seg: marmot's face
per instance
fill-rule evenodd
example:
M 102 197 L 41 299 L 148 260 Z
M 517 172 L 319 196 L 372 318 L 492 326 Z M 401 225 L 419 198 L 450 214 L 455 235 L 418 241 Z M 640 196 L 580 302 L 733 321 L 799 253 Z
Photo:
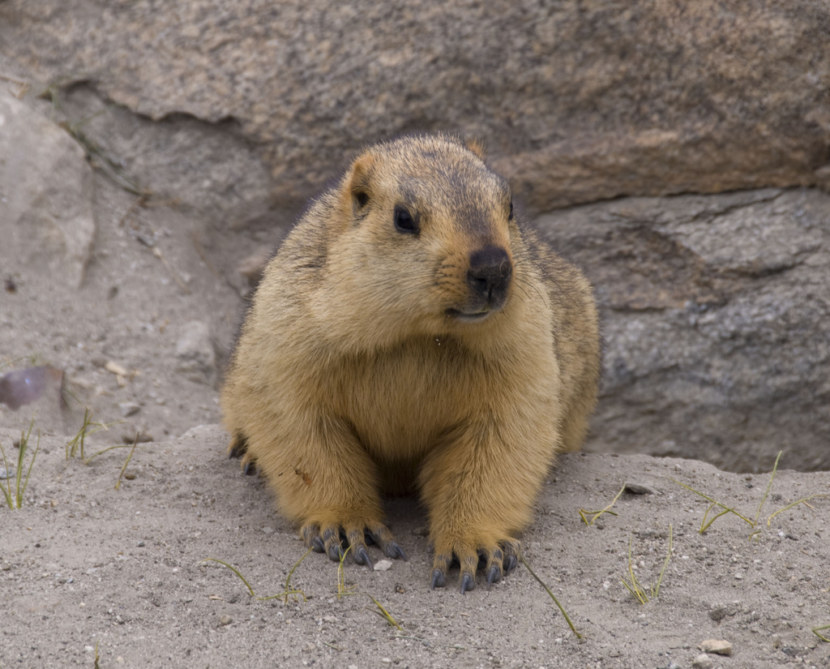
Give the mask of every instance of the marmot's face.
M 356 306 L 363 304 L 371 327 L 429 334 L 463 331 L 500 313 L 509 301 L 515 272 L 510 238 L 517 233 L 507 181 L 489 170 L 477 154 L 453 140 L 437 137 L 403 139 L 371 149 L 356 160 L 347 178 L 343 204 L 352 223 L 340 239 L 347 244 L 353 279 L 348 286 Z

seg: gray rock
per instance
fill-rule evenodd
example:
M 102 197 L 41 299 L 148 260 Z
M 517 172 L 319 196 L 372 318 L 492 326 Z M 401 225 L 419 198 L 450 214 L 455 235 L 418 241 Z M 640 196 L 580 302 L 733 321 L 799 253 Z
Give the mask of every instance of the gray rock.
M 8 0 L 0 24 L 0 54 L 34 71 L 43 81 L 89 82 L 102 97 L 141 115 L 167 123 L 191 117 L 260 146 L 271 172 L 275 201 L 303 203 L 361 146 L 380 137 L 423 129 L 460 131 L 483 138 L 497 167 L 512 178 L 515 189 L 535 211 L 626 194 L 651 195 L 829 183 L 826 159 L 830 136 L 830 112 L 826 103 L 830 64 L 825 38 L 830 6 L 806 0 L 770 4 L 758 0 L 736 3 L 714 0 L 679 9 L 674 3 L 631 2 L 618 11 L 573 0 L 541 5 L 533 0 L 498 0 L 489 3 L 405 1 L 330 3 L 317 0 L 215 2 L 198 0 L 164 6 L 150 0 L 101 4 L 92 0 L 42 0 L 34 11 L 26 0 Z M 236 174 L 219 175 L 227 188 Z
M 92 213 L 92 175 L 83 150 L 68 134 L 45 116 L 36 112 L 0 87 L 0 212 L 6 223 L 11 223 L 9 236 L 3 239 L 4 261 L 3 272 L 10 275 L 19 270 L 19 265 L 36 264 L 45 272 L 52 272 L 70 285 L 80 288 L 93 247 L 95 224 Z
M 785 450 L 781 466 L 802 469 L 830 468 L 830 403 L 830 338 L 826 327 L 830 312 L 830 196 L 815 190 L 759 190 L 713 196 L 682 196 L 671 198 L 633 198 L 569 209 L 539 218 L 539 228 L 562 252 L 582 265 L 593 281 L 601 305 L 605 345 L 602 395 L 592 430 L 601 446 L 626 451 L 700 458 L 732 470 L 769 471 L 780 448 Z
M 181 327 L 179 337 L 176 344 L 177 370 L 185 375 L 190 380 L 201 383 L 212 384 L 214 380 L 216 371 L 216 356 L 208 325 L 201 321 L 190 321 Z

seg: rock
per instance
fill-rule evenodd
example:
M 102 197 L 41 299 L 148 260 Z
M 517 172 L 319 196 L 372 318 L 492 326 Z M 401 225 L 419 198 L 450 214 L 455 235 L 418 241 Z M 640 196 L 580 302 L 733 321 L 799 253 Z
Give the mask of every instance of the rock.
M 732 645 L 729 641 L 712 639 L 708 639 L 701 642 L 699 645 L 700 650 L 709 653 L 726 656 L 732 656 Z
M 651 487 L 643 484 L 632 482 L 626 482 L 624 485 L 624 492 L 635 495 L 648 495 L 655 494 L 655 490 Z
M 51 272 L 73 287 L 80 287 L 93 247 L 95 227 L 92 211 L 92 173 L 85 160 L 84 150 L 63 130 L 45 116 L 33 110 L 0 87 L 0 210 L 9 230 L 3 237 L 4 273 L 13 275 L 29 264 L 40 266 L 41 272 Z
M 376 571 L 388 571 L 393 565 L 392 560 L 382 559 L 375 563 L 373 569 Z
M 277 4 L 256 0 L 226 3 L 196 0 L 175 7 L 142 0 L 130 4 L 129 10 L 88 0 L 42 0 L 34 12 L 26 0 L 8 0 L 0 28 L 0 53 L 51 81 L 88 82 L 104 108 L 109 100 L 121 106 L 106 111 L 112 117 L 124 109 L 171 125 L 157 127 L 168 138 L 170 126 L 180 121 L 215 126 L 216 132 L 258 146 L 272 176 L 274 201 L 301 204 L 341 169 L 350 156 L 369 141 L 413 130 L 459 130 L 484 139 L 496 168 L 509 175 L 520 197 L 535 211 L 627 194 L 651 195 L 825 183 L 830 117 L 825 98 L 830 74 L 830 57 L 824 46 L 830 6 L 808 0 L 793 0 L 784 6 L 755 0 L 740 3 L 706 0 L 688 7 L 637 0 L 612 13 L 603 3 L 586 4 L 573 0 L 541 5 L 533 0 L 498 0 L 490 3 L 446 2 L 330 3 L 319 0 L 291 0 Z M 217 150 L 212 170 L 183 170 L 212 182 L 212 189 L 231 194 L 241 172 L 220 169 L 224 158 Z M 172 148 L 127 136 L 118 142 L 135 156 L 151 145 L 172 159 L 177 151 L 193 151 L 193 142 L 182 139 Z M 94 139 L 107 139 L 105 119 Z
M 201 321 L 190 321 L 182 326 L 176 345 L 177 371 L 183 373 L 185 377 L 193 381 L 212 385 L 215 376 L 216 368 L 216 356 L 208 325 Z
M 695 657 L 692 663 L 692 667 L 695 669 L 712 669 L 714 666 L 714 661 L 707 655 L 704 653 Z
M 141 405 L 135 402 L 122 402 L 118 404 L 120 410 L 123 417 L 129 417 L 134 415 L 141 410 Z
M 630 198 L 567 209 L 541 217 L 537 227 L 563 254 L 580 264 L 594 283 L 601 308 L 605 348 L 601 399 L 591 428 L 604 448 L 708 460 L 720 467 L 740 471 L 769 471 L 780 448 L 787 446 L 781 466 L 800 469 L 830 468 L 830 405 L 825 401 L 830 388 L 830 344 L 824 327 L 830 315 L 830 233 L 824 221 L 830 220 L 830 196 L 815 190 L 764 190 L 710 196 L 685 195 L 672 198 Z

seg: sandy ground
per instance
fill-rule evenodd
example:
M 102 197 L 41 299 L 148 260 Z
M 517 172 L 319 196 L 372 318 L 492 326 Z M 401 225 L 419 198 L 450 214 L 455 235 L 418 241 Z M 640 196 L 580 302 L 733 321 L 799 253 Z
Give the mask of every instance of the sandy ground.
M 709 638 L 731 642 L 732 657 L 708 654 L 706 667 L 830 666 L 830 649 L 810 629 L 830 622 L 830 546 L 826 523 L 830 500 L 818 500 L 766 518 L 792 501 L 830 488 L 830 473 L 803 474 L 778 470 L 755 531 L 731 513 L 717 520 L 703 536 L 697 531 L 709 504 L 671 479 L 693 486 L 754 519 L 770 477 L 724 473 L 700 462 L 642 456 L 569 455 L 562 458 L 538 501 L 536 519 L 524 539 L 527 562 L 563 604 L 583 638 L 578 641 L 548 595 L 524 566 L 490 589 L 484 583 L 462 596 L 455 586 L 429 590 L 431 565 L 423 513 L 414 500 L 394 500 L 388 507 L 389 524 L 409 553 L 409 562 L 395 561 L 387 571 L 370 571 L 347 561 L 341 574 L 348 594 L 338 598 L 338 565 L 317 554 L 308 555 L 292 528 L 274 513 L 268 491 L 257 477 L 244 476 L 224 454 L 225 436 L 218 426 L 199 426 L 175 440 L 138 445 L 116 488 L 129 448 L 108 451 L 86 462 L 66 456 L 66 439 L 43 437 L 21 510 L 1 509 L 0 591 L 4 605 L 0 667 L 94 666 L 96 647 L 101 667 L 341 666 L 346 667 L 689 667 L 701 653 L 697 646 Z M 635 576 L 647 588 L 655 584 L 667 553 L 671 527 L 673 547 L 658 596 L 642 605 L 624 588 L 630 544 Z M 599 510 L 609 503 L 625 482 L 649 488 L 649 494 L 626 494 L 591 527 L 582 522 L 579 509 Z M 292 568 L 290 587 L 303 592 L 288 598 L 263 599 L 283 592 Z M 207 557 L 233 564 L 248 581 L 255 597 L 231 570 Z M 401 626 L 393 628 L 379 613 L 373 596 Z M 0 440 L 8 447 L 15 434 L 3 431 Z

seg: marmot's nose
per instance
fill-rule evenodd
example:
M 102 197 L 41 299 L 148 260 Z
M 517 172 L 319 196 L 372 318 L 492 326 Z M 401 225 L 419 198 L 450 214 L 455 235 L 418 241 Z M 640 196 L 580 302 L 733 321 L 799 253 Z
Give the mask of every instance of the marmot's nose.
M 467 282 L 474 293 L 484 298 L 490 303 L 500 304 L 505 298 L 512 274 L 512 264 L 507 253 L 503 248 L 494 246 L 486 246 L 470 255 L 469 267 L 467 275 Z

